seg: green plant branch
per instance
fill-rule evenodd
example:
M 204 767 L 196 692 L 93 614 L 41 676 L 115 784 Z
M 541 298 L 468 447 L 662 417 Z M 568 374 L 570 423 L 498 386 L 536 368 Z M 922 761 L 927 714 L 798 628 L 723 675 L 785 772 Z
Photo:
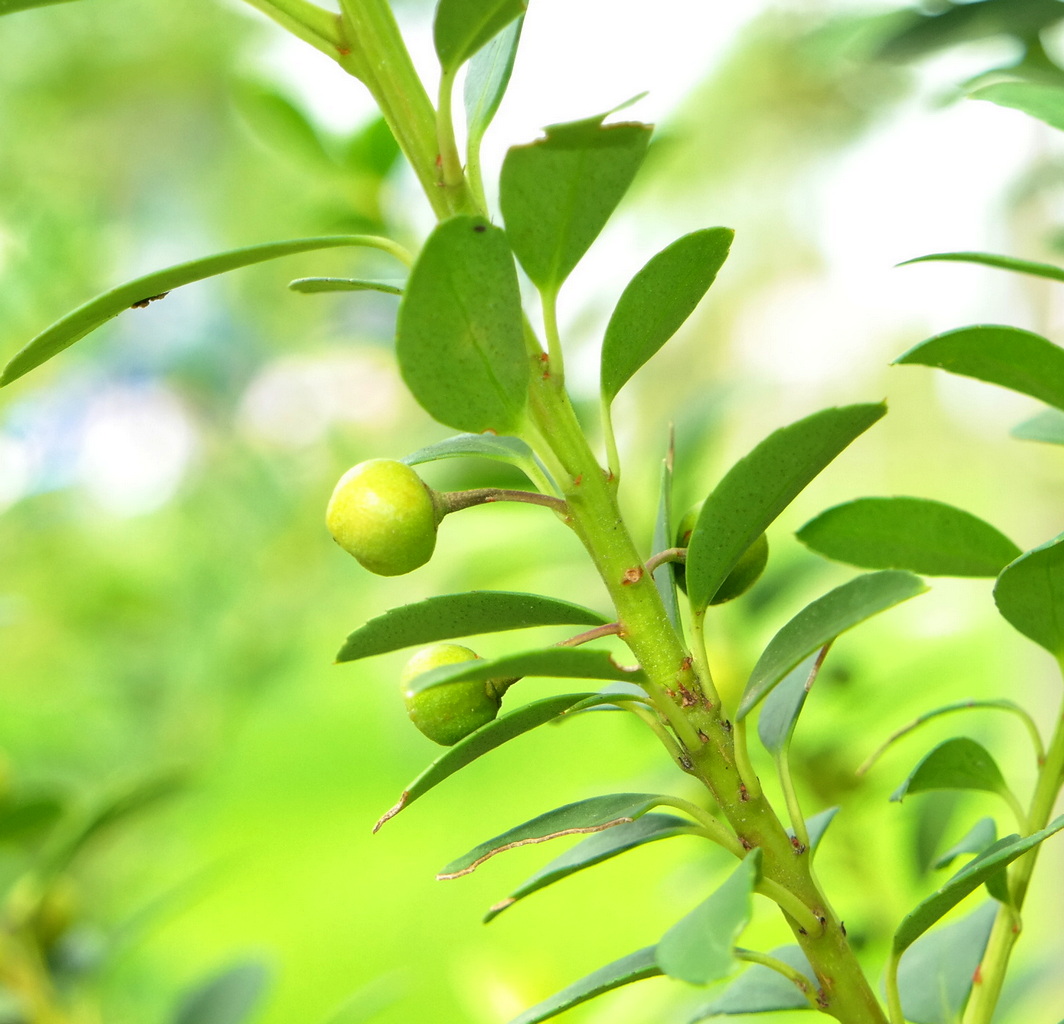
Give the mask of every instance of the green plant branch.
M 340 60 L 342 45 L 342 36 L 339 16 L 321 8 L 307 0 L 245 0 L 245 2 L 278 23 L 293 35 L 308 43 L 334 60 Z
M 441 70 L 438 94 L 437 115 L 437 142 L 439 153 L 441 185 L 448 190 L 459 188 L 464 184 L 464 173 L 455 137 L 452 108 L 453 92 L 456 74 Z
M 785 745 L 775 759 L 778 778 L 787 808 L 793 832 L 799 843 L 806 848 L 810 848 L 810 840 L 805 819 L 800 806 L 794 786 L 788 756 L 788 745 Z
M 621 472 L 619 452 L 617 445 L 612 415 L 612 404 L 604 394 L 601 398 L 601 413 L 600 417 L 607 458 L 607 467 L 615 486 L 619 485 Z
M 770 969 L 792 982 L 795 986 L 808 1001 L 812 1009 L 820 1010 L 815 993 L 811 991 L 811 984 L 809 979 L 800 971 L 783 961 L 762 952 L 736 947 L 734 951 L 735 958 L 741 961 L 760 965 Z
M 686 556 L 687 548 L 669 548 L 655 554 L 648 558 L 645 564 L 646 571 L 653 573 L 660 565 L 670 562 L 685 562 Z
M 663 806 L 671 806 L 683 811 L 699 822 L 700 826 L 705 830 L 707 837 L 733 854 L 740 860 L 745 858 L 747 852 L 732 833 L 727 830 L 716 817 L 689 801 L 674 796 L 660 801 Z
M 549 359 L 549 373 L 558 388 L 564 387 L 565 372 L 563 354 L 557 319 L 557 298 L 558 292 L 557 287 L 541 291 L 541 304 L 545 335 L 547 340 Z
M 568 506 L 564 500 L 555 496 L 534 491 L 529 491 L 488 487 L 452 492 L 436 492 L 440 504 L 445 514 L 480 505 L 506 501 L 532 504 L 550 508 L 564 518 L 568 516 Z
M 905 1019 L 900 997 L 900 993 L 898 985 L 898 972 L 900 961 L 900 955 L 892 950 L 887 962 L 884 975 L 884 986 L 886 993 L 890 1024 L 905 1024 Z
M 998 912 L 980 968 L 978 980 L 975 984 L 964 1015 L 964 1024 L 990 1024 L 1001 993 L 1012 952 L 1020 935 L 1022 920 L 1020 916 L 1040 848 L 1036 847 L 1017 860 L 1008 872 L 1011 907 L 1003 905 Z M 1027 834 L 1044 829 L 1048 823 L 1061 789 L 1061 781 L 1064 776 L 1064 709 L 1058 709 L 1057 722 L 1035 788 L 1026 817 Z M 1064 658 L 1058 662 L 1064 675 Z

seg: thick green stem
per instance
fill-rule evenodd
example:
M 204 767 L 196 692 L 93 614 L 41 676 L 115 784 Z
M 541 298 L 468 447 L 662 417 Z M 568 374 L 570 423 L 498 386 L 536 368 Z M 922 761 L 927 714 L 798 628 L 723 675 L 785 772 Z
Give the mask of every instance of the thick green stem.
M 964 1024 L 990 1024 L 1003 986 L 1011 955 L 1021 931 L 1021 912 L 1036 862 L 1040 847 L 1036 847 L 1015 862 L 1009 872 L 1009 890 L 1012 904 L 999 909 L 975 984 L 964 1017 Z M 1064 771 L 1064 708 L 1062 708 L 1039 775 L 1026 819 L 1029 833 L 1044 829 L 1048 823 L 1061 788 Z M 1064 662 L 1061 667 L 1064 674 Z

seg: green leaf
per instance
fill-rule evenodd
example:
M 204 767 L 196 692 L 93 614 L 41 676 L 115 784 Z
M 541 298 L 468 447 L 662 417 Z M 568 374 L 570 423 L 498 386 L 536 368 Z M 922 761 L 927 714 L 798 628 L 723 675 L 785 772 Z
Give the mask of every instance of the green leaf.
M 864 404 L 823 410 L 774 432 L 731 468 L 704 503 L 690 541 L 686 567 L 687 588 L 693 610 L 704 610 L 743 554 L 791 502 L 844 448 L 886 413 L 883 404 Z
M 1000 613 L 1013 627 L 1058 658 L 1064 656 L 1064 533 L 1056 538 L 1024 554 L 1012 563 L 1002 572 L 994 589 L 994 598 Z
M 906 497 L 868 497 L 833 507 L 804 525 L 796 534 L 799 540 L 821 555 L 867 569 L 905 569 L 932 576 L 994 577 L 1021 553 L 1021 549 L 995 528 L 976 516 L 951 505 L 926 499 Z
M 734 949 L 737 938 L 749 922 L 752 914 L 752 893 L 760 877 L 761 849 L 756 847 L 744 859 L 730 876 L 713 894 L 666 932 L 657 946 L 657 961 L 667 975 L 698 985 L 704 985 L 727 976 L 735 964 Z
M 449 748 L 406 787 L 397 803 L 378 820 L 372 831 L 377 832 L 382 825 L 423 795 L 467 765 L 510 740 L 562 715 L 596 695 L 586 692 L 547 697 L 530 703 L 499 717 L 476 730 Z
M 173 1018 L 173 1024 L 242 1024 L 249 1019 L 260 1003 L 269 980 L 268 972 L 262 964 L 254 961 L 235 965 L 190 993 L 182 1002 Z
M 295 279 L 287 285 L 291 290 L 303 293 L 314 293 L 340 291 L 372 291 L 401 296 L 406 279 L 373 280 L 336 277 L 309 277 Z
M 659 503 L 652 541 L 652 549 L 655 553 L 663 551 L 673 546 L 672 515 L 672 498 L 674 451 L 674 439 L 670 432 L 669 446 L 662 464 Z M 666 614 L 670 622 L 677 631 L 681 630 L 679 606 L 677 595 L 676 579 L 671 563 L 661 563 L 652 574 L 657 589 L 665 607 Z
M 1000 770 L 990 754 L 982 745 L 967 737 L 955 737 L 941 743 L 920 761 L 907 778 L 890 797 L 891 801 L 900 802 L 909 794 L 941 789 L 965 789 L 986 791 L 1003 795 L 1008 791 Z
M 742 719 L 793 669 L 804 659 L 848 630 L 877 614 L 924 592 L 928 589 L 921 579 L 907 572 L 888 570 L 882 572 L 866 574 L 836 588 L 807 606 L 779 630 L 767 646 L 756 664 L 746 685 L 736 713 L 736 719 Z
M 246 247 L 186 262 L 140 277 L 100 295 L 78 307 L 41 332 L 11 359 L 0 374 L 0 387 L 10 383 L 62 351 L 122 312 L 161 298 L 175 288 L 250 265 L 308 251 L 334 247 L 361 246 L 394 251 L 394 244 L 390 240 L 366 235 L 342 235 L 299 239 Z
M 895 364 L 916 364 L 942 368 L 949 372 L 982 380 L 1031 396 L 1058 408 L 1064 407 L 1064 350 L 1041 336 L 1019 328 L 991 325 L 979 325 L 953 330 L 933 337 L 913 347 L 895 360 Z
M 601 357 L 601 388 L 605 402 L 611 402 L 624 385 L 675 333 L 687 319 L 713 283 L 728 254 L 735 233 L 729 229 L 717 227 L 699 230 L 682 237 L 654 256 L 635 276 L 625 288 L 606 328 Z
M 1064 445 L 1064 412 L 1053 408 L 1044 410 L 1013 428 L 1011 435 L 1018 439 L 1060 445 Z
M 569 602 L 527 593 L 499 591 L 474 591 L 466 593 L 438 596 L 391 610 L 370 620 L 350 634 L 336 658 L 336 662 L 346 662 L 411 646 L 470 635 L 546 625 L 603 625 L 608 620 L 594 611 Z
M 441 66 L 445 73 L 453 74 L 458 68 L 517 18 L 525 14 L 526 0 L 439 0 L 434 21 L 434 44 Z
M 484 659 L 443 666 L 424 673 L 410 683 L 409 692 L 416 693 L 443 684 L 461 681 L 536 676 L 559 678 L 599 679 L 639 683 L 644 677 L 641 670 L 624 668 L 616 664 L 608 652 L 585 648 L 552 647 L 518 654 L 513 654 L 490 660 Z
M 815 851 L 834 818 L 839 811 L 839 807 L 835 806 L 811 816 L 806 821 L 806 827 L 809 838 L 810 849 Z M 789 828 L 787 832 L 793 836 L 793 831 Z
M 20 843 L 38 838 L 53 829 L 63 817 L 64 805 L 58 798 L 51 796 L 8 796 L 0 802 L 0 843 Z
M 480 143 L 500 105 L 511 76 L 524 20 L 521 16 L 513 21 L 473 58 L 467 71 L 464 89 L 464 101 L 467 125 L 467 145 L 471 151 L 478 151 Z
M 511 148 L 503 163 L 500 180 L 500 205 L 510 243 L 525 272 L 541 292 L 554 293 L 590 247 L 627 191 L 644 158 L 652 128 L 640 123 L 603 124 L 606 113 L 580 121 L 546 127 L 546 137 L 530 144 Z
M 969 94 L 970 99 L 989 101 L 1002 106 L 1020 110 L 1038 119 L 1055 128 L 1064 130 L 1064 90 L 1058 86 L 1028 82 L 1000 82 L 980 88 Z
M 1013 835 L 1001 839 L 957 872 L 941 887 L 924 900 L 904 918 L 894 936 L 893 947 L 896 953 L 900 953 L 965 897 L 1008 864 L 1052 835 L 1064 828 L 1064 815 L 1060 815 L 1045 828 L 1025 838 Z
M 516 272 L 505 234 L 482 218 L 459 216 L 439 224 L 426 243 L 411 272 L 398 312 L 397 353 L 401 374 L 417 401 L 437 420 L 455 428 L 476 433 L 491 430 L 501 434 L 512 433 L 523 422 L 530 372 L 524 341 L 521 303 Z
M 716 1016 L 749 1014 L 788 1010 L 812 1009 L 809 999 L 787 978 L 765 966 L 755 963 L 711 1001 L 699 1008 L 689 1020 L 691 1024 Z M 789 945 L 772 950 L 770 955 L 804 974 L 809 982 L 809 992 L 816 992 L 819 985 L 805 955 L 797 945 Z
M 977 252 L 945 252 L 926 255 L 901 262 L 898 267 L 930 261 L 953 261 L 979 264 L 1060 281 L 1064 281 L 1064 269 L 1051 264 L 1025 260 L 1007 256 Z
M 898 974 L 898 986 L 905 1018 L 915 1024 L 957 1024 L 971 990 L 976 970 L 982 960 L 997 911 L 996 903 L 988 902 L 967 917 L 924 936 L 907 951 L 900 964 Z
M 797 665 L 779 682 L 766 699 L 758 720 L 758 733 L 762 743 L 768 752 L 774 756 L 781 754 L 789 743 L 797 720 L 819 669 L 822 649 L 818 649 Z
M 652 977 L 660 976 L 662 972 L 654 957 L 654 947 L 647 947 L 609 964 L 531 1008 L 512 1020 L 509 1024 L 539 1024 L 575 1006 L 621 986 Z
M 997 837 L 996 821 L 988 816 L 978 820 L 963 838 L 941 854 L 932 864 L 933 868 L 940 869 L 947 867 L 958 857 L 967 854 L 980 854 L 995 842 Z
M 517 467 L 528 475 L 537 471 L 537 462 L 531 448 L 518 437 L 467 433 L 452 437 L 420 449 L 400 460 L 406 464 L 412 466 L 449 458 L 468 457 L 480 457 L 508 463 Z
M 50 5 L 62 2 L 71 2 L 71 0 L 0 0 L 0 16 L 15 13 L 19 11 Z
M 485 861 L 498 854 L 520 846 L 538 843 L 563 836 L 596 832 L 633 821 L 669 798 L 651 794 L 637 794 L 627 793 L 601 796 L 569 804 L 545 813 L 481 844 L 449 864 L 436 877 L 440 879 L 451 879 L 470 873 Z
M 631 849 L 662 839 L 680 835 L 699 834 L 699 827 L 688 820 L 673 815 L 649 813 L 632 822 L 621 824 L 590 836 L 555 859 L 516 888 L 509 897 L 491 907 L 483 920 L 487 923 L 521 899 L 577 872 L 603 862 Z

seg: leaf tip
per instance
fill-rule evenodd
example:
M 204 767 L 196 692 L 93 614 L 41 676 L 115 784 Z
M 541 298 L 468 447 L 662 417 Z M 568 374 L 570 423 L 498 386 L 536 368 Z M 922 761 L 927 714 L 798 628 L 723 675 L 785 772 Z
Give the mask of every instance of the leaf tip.
M 399 813 L 407 805 L 409 798 L 409 791 L 404 791 L 397 803 L 383 814 L 372 828 L 372 833 L 375 834 L 381 829 L 384 824 Z
M 482 923 L 487 924 L 505 910 L 518 901 L 512 897 L 508 897 L 490 907 L 482 919 Z

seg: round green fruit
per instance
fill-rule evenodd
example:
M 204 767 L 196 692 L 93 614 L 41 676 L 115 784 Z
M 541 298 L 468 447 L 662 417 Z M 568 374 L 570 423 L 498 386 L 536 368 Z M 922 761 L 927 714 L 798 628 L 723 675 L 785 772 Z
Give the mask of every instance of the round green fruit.
M 767 563 L 769 549 L 766 534 L 761 534 L 742 555 L 710 601 L 710 605 L 718 605 L 739 597 L 753 586 L 763 573 Z M 700 505 L 688 511 L 682 519 L 677 532 L 676 547 L 688 547 L 701 509 Z M 686 573 L 684 563 L 674 563 L 673 567 L 677 584 L 686 594 Z
M 470 680 L 444 684 L 419 691 L 412 690 L 412 683 L 423 674 L 437 668 L 481 659 L 472 650 L 456 644 L 440 643 L 423 649 L 414 655 L 406 665 L 401 677 L 403 695 L 409 717 L 420 731 L 431 740 L 445 746 L 451 746 L 497 716 L 501 701 L 490 681 Z
M 358 464 L 347 471 L 336 485 L 326 510 L 326 523 L 335 541 L 370 571 L 384 577 L 405 574 L 425 564 L 433 553 L 440 516 L 431 491 L 409 466 L 393 460 L 373 459 Z

